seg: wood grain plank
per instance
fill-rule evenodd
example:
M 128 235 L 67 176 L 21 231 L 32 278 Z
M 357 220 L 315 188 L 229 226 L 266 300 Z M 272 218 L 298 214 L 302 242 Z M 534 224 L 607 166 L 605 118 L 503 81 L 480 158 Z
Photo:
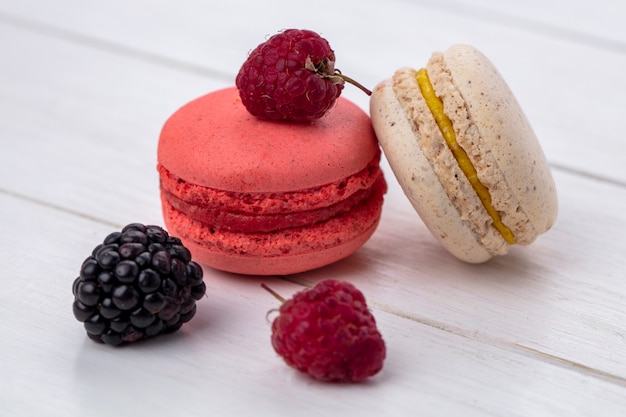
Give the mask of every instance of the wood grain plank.
M 563 3 L 533 2 L 527 11 L 524 6 L 514 7 L 507 3 L 478 0 L 459 8 L 456 2 L 414 2 L 398 1 L 391 4 L 372 1 L 339 3 L 333 13 L 326 13 L 323 8 L 314 8 L 305 14 L 292 14 L 287 0 L 250 3 L 246 1 L 225 3 L 216 11 L 203 1 L 175 2 L 137 2 L 130 8 L 121 0 L 82 2 L 78 0 L 62 0 L 53 4 L 39 0 L 24 0 L 0 6 L 0 21 L 7 25 L 118 54 L 207 75 L 231 85 L 247 52 L 268 35 L 286 27 L 306 27 L 320 31 L 331 40 L 338 57 L 338 67 L 368 86 L 373 86 L 401 66 L 422 66 L 433 50 L 441 50 L 454 43 L 471 43 L 483 50 L 497 65 L 517 95 L 533 124 L 551 161 L 559 168 L 626 184 L 626 170 L 616 149 L 624 149 L 617 124 L 626 105 L 626 96 L 610 92 L 626 90 L 626 81 L 621 75 L 626 65 L 626 51 L 543 30 L 532 25 L 513 25 L 505 19 L 485 18 L 482 13 L 492 9 L 516 19 L 561 27 L 579 34 L 578 21 L 601 11 L 602 17 L 580 35 L 603 26 L 611 29 L 609 38 L 621 43 L 626 37 L 626 27 L 612 23 L 624 13 L 623 6 L 614 3 L 602 9 L 588 1 L 578 1 L 563 13 Z M 344 94 L 364 108 L 368 106 L 368 98 L 355 88 L 347 88 Z M 247 20 L 251 16 L 263 16 L 263 19 Z M 475 12 L 459 13 L 467 8 Z
M 6 52 L 7 64 L 0 69 L 0 102 L 2 151 L 0 169 L 0 188 L 116 224 L 124 224 L 140 218 L 156 220 L 160 218 L 156 164 L 157 141 L 161 127 L 170 114 L 187 101 L 227 84 L 199 75 L 192 75 L 155 64 L 53 39 L 7 27 L 0 27 L 1 48 Z M 91 207 L 88 211 L 83 210 L 85 204 Z
M 260 288 L 259 278 L 207 273 L 208 296 L 199 302 L 197 316 L 177 333 L 128 347 L 114 348 L 90 342 L 71 314 L 71 284 L 85 255 L 89 253 L 96 242 L 111 231 L 109 226 L 0 193 L 0 205 L 11 222 L 5 225 L 3 243 L 0 247 L 0 263 L 14 274 L 2 276 L 0 298 L 0 346 L 2 378 L 0 382 L 0 414 L 14 417 L 38 415 L 56 416 L 155 415 L 284 415 L 287 410 L 297 410 L 301 417 L 334 414 L 367 416 L 431 414 L 434 409 L 440 415 L 485 416 L 568 415 L 572 416 L 617 415 L 626 407 L 626 386 L 495 346 L 475 338 L 459 335 L 384 311 L 374 305 L 373 310 L 389 349 L 383 372 L 362 386 L 317 383 L 286 367 L 271 349 L 266 313 L 276 306 L 276 300 Z M 286 296 L 302 287 L 268 277 L 264 280 Z
M 510 0 L 501 1 L 495 0 L 446 0 L 442 1 L 428 0 L 417 1 L 425 7 L 442 10 L 447 13 L 462 15 L 480 21 L 484 21 L 509 27 L 541 34 L 547 38 L 560 38 L 564 40 L 622 53 L 626 52 L 626 34 L 622 28 L 623 17 L 626 12 L 623 3 L 610 0 L 591 1 L 587 0 L 553 0 L 548 2 L 540 0 L 532 0 L 521 2 Z

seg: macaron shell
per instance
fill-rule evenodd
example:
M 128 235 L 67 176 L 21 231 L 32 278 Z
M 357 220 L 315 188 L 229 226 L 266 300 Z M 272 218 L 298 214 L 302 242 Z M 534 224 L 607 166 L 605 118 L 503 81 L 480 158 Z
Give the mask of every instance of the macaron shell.
M 164 125 L 159 142 L 158 161 L 176 176 L 192 183 L 225 191 L 244 192 L 281 192 L 307 189 L 338 181 L 362 170 L 375 156 L 379 150 L 368 115 L 352 102 L 340 97 L 328 114 L 312 123 L 290 123 L 261 120 L 249 114 L 241 102 L 237 88 L 230 87 L 206 95 L 190 102 L 173 114 Z
M 556 188 L 545 156 L 538 140 L 528 120 L 508 85 L 492 63 L 476 48 L 466 45 L 454 45 L 444 52 L 443 61 L 450 72 L 455 86 L 465 100 L 472 121 L 479 130 L 481 137 L 481 147 L 486 150 L 495 161 L 507 185 L 534 229 L 521 241 L 526 244 L 531 242 L 540 234 L 546 231 L 554 224 L 558 209 Z M 492 200 L 509 199 L 509 196 L 498 197 L 498 187 L 491 190 Z
M 272 233 L 231 233 L 213 229 L 209 226 L 192 219 L 172 206 L 163 195 L 161 197 L 165 224 L 168 230 L 183 240 L 195 259 L 214 268 L 234 273 L 254 275 L 281 275 L 297 273 L 317 268 L 340 260 L 348 256 L 364 245 L 374 232 L 379 222 L 386 184 L 381 177 L 374 191 L 374 195 L 368 202 L 342 215 L 323 222 L 304 227 L 280 230 Z
M 393 172 L 407 197 L 430 231 L 448 251 L 458 258 L 471 263 L 479 263 L 488 260 L 492 256 L 477 239 L 468 224 L 467 220 L 463 219 L 451 201 L 432 167 L 422 151 L 415 127 L 398 101 L 392 87 L 392 80 L 385 80 L 375 88 L 371 97 L 371 116 L 374 127 Z
M 222 271 L 240 274 L 265 276 L 272 275 L 286 275 L 295 274 L 323 267 L 339 261 L 351 255 L 367 242 L 376 229 L 377 224 L 370 227 L 367 231 L 356 238 L 337 246 L 309 253 L 292 255 L 286 255 L 279 257 L 263 258 L 243 257 L 236 255 L 210 251 L 198 243 L 191 241 L 185 244 L 193 255 L 196 261 Z

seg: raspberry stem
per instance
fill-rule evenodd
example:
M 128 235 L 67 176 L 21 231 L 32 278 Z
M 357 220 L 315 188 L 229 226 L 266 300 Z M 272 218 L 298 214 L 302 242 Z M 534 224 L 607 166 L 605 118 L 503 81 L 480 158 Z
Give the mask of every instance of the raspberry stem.
M 371 96 L 372 92 L 361 84 L 359 83 L 355 80 L 347 76 L 342 74 L 337 68 L 334 73 L 333 77 L 338 77 L 342 79 L 342 80 L 351 84 L 362 90 L 364 92 L 369 96 Z
M 280 295 L 264 283 L 262 283 L 261 286 L 263 288 L 275 297 L 279 302 L 284 303 L 285 301 L 285 299 Z
M 341 73 L 339 69 L 334 68 L 334 61 L 324 59 L 316 66 L 310 57 L 307 57 L 305 61 L 305 68 L 315 73 L 321 77 L 329 80 L 333 83 L 340 84 L 347 82 L 355 86 L 364 92 L 369 96 L 371 96 L 372 92 L 364 86 L 355 80 Z

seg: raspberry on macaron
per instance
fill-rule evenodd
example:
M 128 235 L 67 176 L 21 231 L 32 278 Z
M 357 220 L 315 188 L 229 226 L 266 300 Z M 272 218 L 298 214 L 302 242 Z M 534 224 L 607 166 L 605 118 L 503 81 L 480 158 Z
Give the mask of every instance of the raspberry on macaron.
M 242 66 L 236 78 L 236 85 L 239 90 L 242 102 L 251 114 L 264 119 L 300 122 L 309 122 L 321 117 L 331 109 L 340 95 L 346 81 L 358 87 L 369 95 L 370 91 L 335 68 L 335 55 L 328 41 L 315 32 L 309 30 L 287 29 L 271 37 L 252 51 Z

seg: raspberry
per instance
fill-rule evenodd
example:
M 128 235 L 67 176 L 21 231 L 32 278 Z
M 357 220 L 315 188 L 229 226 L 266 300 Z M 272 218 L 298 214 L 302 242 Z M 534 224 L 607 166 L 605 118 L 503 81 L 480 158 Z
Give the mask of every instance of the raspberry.
M 371 95 L 371 92 L 334 68 L 336 57 L 327 40 L 316 33 L 308 30 L 288 29 L 271 37 L 252 51 L 242 66 L 236 78 L 236 85 L 243 103 L 251 114 L 264 119 L 303 122 L 309 122 L 321 117 L 330 110 L 341 93 L 345 81 L 352 83 Z
M 333 280 L 323 280 L 313 287 L 295 294 L 292 299 L 285 301 L 278 310 L 279 314 L 272 324 L 272 344 L 274 349 L 285 361 L 288 365 L 319 380 L 345 382 L 359 382 L 378 373 L 382 368 L 386 353 L 385 344 L 376 326 L 375 319 L 367 307 L 366 301 L 362 293 L 350 283 Z M 265 285 L 262 286 L 282 301 L 280 297 Z
M 203 297 L 206 290 L 201 267 L 191 259 L 191 255 L 178 238 L 170 236 L 160 226 L 147 226 L 137 223 L 126 225 L 121 232 L 110 233 L 104 241 L 93 249 L 92 253 L 82 264 L 79 277 L 73 282 L 73 312 L 76 319 L 83 323 L 89 339 L 108 344 L 117 345 L 175 331 L 194 316 L 196 311 L 196 301 Z

